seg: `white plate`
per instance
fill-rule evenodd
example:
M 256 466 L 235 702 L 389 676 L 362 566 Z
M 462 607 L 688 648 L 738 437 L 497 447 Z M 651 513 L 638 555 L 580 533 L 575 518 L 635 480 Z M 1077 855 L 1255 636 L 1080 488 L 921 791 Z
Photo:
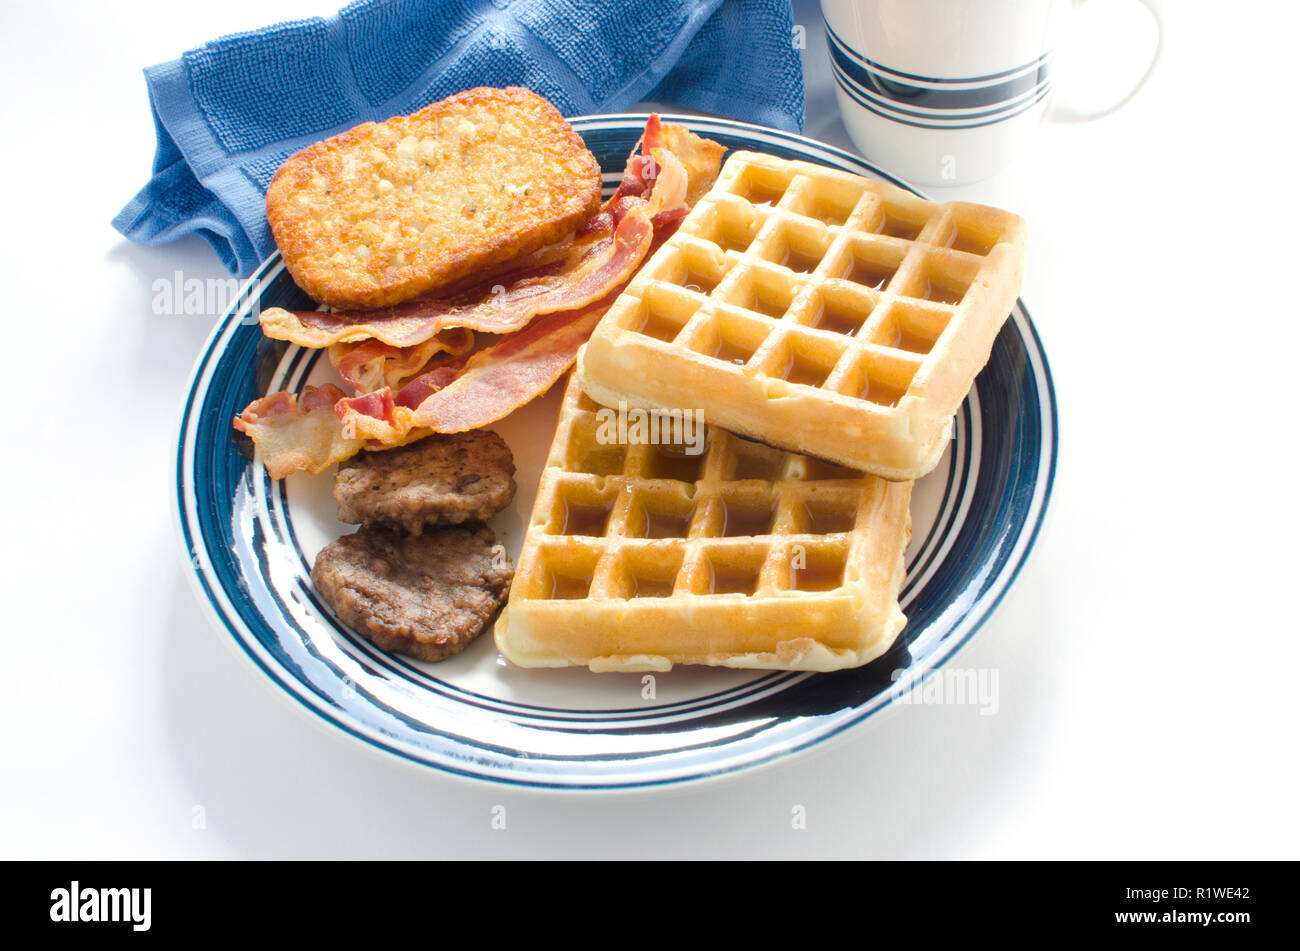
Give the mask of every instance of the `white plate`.
M 460 654 L 435 665 L 384 654 L 337 622 L 312 589 L 308 570 L 318 550 L 355 527 L 337 522 L 330 475 L 296 475 L 274 484 L 230 427 L 232 418 L 260 394 L 337 379 L 322 354 L 263 339 L 254 315 L 265 307 L 308 308 L 315 306 L 293 283 L 277 256 L 267 260 L 205 345 L 187 389 L 178 442 L 175 501 L 180 537 L 200 597 L 218 625 L 269 680 L 309 711 L 368 745 L 437 769 L 498 782 L 561 788 L 628 788 L 686 781 L 754 766 L 814 745 L 878 712 L 972 636 L 1008 589 L 1031 547 L 1050 495 L 1056 455 L 1056 411 L 1047 362 L 1024 305 L 1018 302 L 956 423 L 954 439 L 937 469 L 916 485 L 903 607 L 910 621 L 892 651 L 866 667 L 824 675 L 683 668 L 660 674 L 593 674 L 584 669 L 532 671 L 506 665 L 487 632 Z M 558 409 L 562 384 L 495 426 L 514 452 L 519 490 L 512 506 L 489 523 L 517 557 Z M 811 161 L 903 184 L 851 154 L 798 136 L 733 121 L 666 116 L 726 145 Z M 644 115 L 583 117 L 571 121 L 615 183 L 644 126 Z

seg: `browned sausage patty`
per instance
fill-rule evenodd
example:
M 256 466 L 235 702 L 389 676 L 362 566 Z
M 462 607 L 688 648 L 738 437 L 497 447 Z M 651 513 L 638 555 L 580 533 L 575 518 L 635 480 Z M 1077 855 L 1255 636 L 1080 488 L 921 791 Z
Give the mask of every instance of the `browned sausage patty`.
M 385 651 L 408 654 L 424 661 L 438 661 L 460 651 L 480 633 L 505 600 L 513 574 L 513 564 L 491 530 L 481 522 L 433 529 L 412 536 L 380 525 L 368 525 L 327 545 L 316 558 L 311 574 L 316 589 L 344 623 Z
M 425 526 L 457 524 L 474 519 L 486 519 L 507 506 L 515 496 L 514 463 L 509 448 L 498 434 L 485 429 L 449 435 L 434 435 L 411 444 L 389 450 L 362 453 L 340 464 L 335 480 L 334 495 L 338 503 L 338 519 L 348 523 L 379 522 L 418 534 Z

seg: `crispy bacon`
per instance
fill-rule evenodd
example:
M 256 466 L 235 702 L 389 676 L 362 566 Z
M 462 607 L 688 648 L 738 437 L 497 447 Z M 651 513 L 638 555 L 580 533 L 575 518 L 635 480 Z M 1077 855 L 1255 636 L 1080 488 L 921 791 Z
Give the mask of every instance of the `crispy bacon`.
M 657 113 L 651 113 L 642 135 L 642 155 L 651 155 L 654 149 L 666 147 L 667 143 L 664 137 L 664 127 Z
M 472 350 L 474 338 L 473 332 L 463 328 L 454 328 L 440 333 L 429 340 L 411 347 L 401 348 L 375 340 L 369 340 L 356 344 L 333 344 L 328 349 L 329 359 L 344 382 L 358 393 L 366 393 L 388 386 L 396 389 L 407 378 L 418 371 L 437 355 L 446 352 L 458 357 Z
M 331 464 L 354 455 L 364 444 L 363 438 L 346 435 L 334 410 L 335 405 L 346 396 L 343 390 L 332 383 L 319 387 L 308 387 L 300 399 L 287 392 L 274 393 L 253 402 L 233 421 L 234 427 L 250 437 L 261 454 L 269 475 L 275 480 L 295 471 L 321 472 Z
M 398 446 L 433 433 L 454 433 L 489 425 L 543 393 L 572 366 L 577 353 L 611 303 L 617 293 L 572 313 L 549 315 L 534 321 L 529 327 L 467 357 L 450 358 L 408 383 L 395 397 L 390 387 L 351 398 L 333 384 L 306 390 L 300 400 L 285 392 L 273 393 L 251 404 L 234 422 L 235 427 L 253 439 L 273 480 L 295 471 L 319 472 L 365 448 L 378 449 Z
M 455 433 L 490 425 L 545 392 L 575 361 L 578 349 L 587 340 L 616 295 L 574 312 L 544 316 L 495 345 L 470 356 L 452 381 L 435 390 L 419 403 L 412 416 L 412 423 L 439 433 Z
M 394 396 L 397 405 L 412 409 L 418 408 L 427 398 L 452 382 L 463 368 L 467 358 L 448 360 L 412 379 Z
M 410 410 L 395 405 L 391 388 L 385 387 L 378 391 L 354 398 L 338 400 L 333 409 L 345 434 L 364 439 L 371 448 L 390 448 L 427 434 L 428 430 L 412 436 L 413 425 Z

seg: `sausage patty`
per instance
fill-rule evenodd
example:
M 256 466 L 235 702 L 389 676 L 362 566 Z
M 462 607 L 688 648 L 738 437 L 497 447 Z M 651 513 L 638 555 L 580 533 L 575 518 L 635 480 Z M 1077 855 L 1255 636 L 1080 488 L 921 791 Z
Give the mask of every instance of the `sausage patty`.
M 310 576 L 318 592 L 346 625 L 386 651 L 408 654 L 424 661 L 438 661 L 460 651 L 481 632 L 503 603 L 513 576 L 513 564 L 490 528 L 479 522 L 464 525 L 436 528 L 415 536 L 372 523 L 327 545 L 316 557 Z
M 474 430 L 462 433 L 430 436 L 412 444 L 388 450 L 362 453 L 340 464 L 333 487 L 340 521 L 354 524 L 376 522 L 418 533 L 426 526 L 456 524 L 477 519 L 486 519 L 510 504 L 516 491 L 513 456 L 501 436 L 489 430 Z

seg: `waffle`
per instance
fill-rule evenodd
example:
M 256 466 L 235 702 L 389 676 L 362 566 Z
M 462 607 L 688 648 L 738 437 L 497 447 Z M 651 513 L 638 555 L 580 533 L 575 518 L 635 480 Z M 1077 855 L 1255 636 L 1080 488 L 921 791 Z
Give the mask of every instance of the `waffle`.
M 862 665 L 886 651 L 906 622 L 898 603 L 909 533 L 911 483 L 888 481 L 745 440 L 715 427 L 705 427 L 703 443 L 689 438 L 674 445 L 611 443 L 612 425 L 584 393 L 571 378 L 504 614 L 495 627 L 496 646 L 509 661 L 524 667 L 588 666 L 593 671 L 667 670 L 675 664 L 824 671 Z
M 891 185 L 806 163 L 739 151 L 729 158 L 716 184 L 609 310 L 580 357 L 579 371 L 585 392 L 606 405 L 702 409 L 709 422 L 779 447 L 806 453 L 894 480 L 917 479 L 936 465 L 951 434 L 952 419 L 982 366 L 1021 286 L 1027 237 L 1021 218 L 990 207 L 958 202 L 935 204 Z

